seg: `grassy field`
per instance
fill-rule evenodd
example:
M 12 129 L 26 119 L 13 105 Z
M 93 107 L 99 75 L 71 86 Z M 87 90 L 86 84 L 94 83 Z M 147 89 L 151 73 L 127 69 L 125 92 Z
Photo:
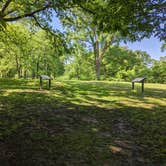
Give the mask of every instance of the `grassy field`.
M 166 85 L 158 84 L 145 84 L 145 91 L 142 95 L 141 88 L 138 83 L 135 90 L 131 90 L 131 83 L 111 82 L 99 82 L 91 81 L 87 82 L 69 81 L 57 82 L 53 81 L 52 90 L 39 90 L 38 80 L 14 80 L 0 79 L 0 166 L 62 166 L 85 166 L 87 165 L 94 166 L 163 166 L 166 162 Z

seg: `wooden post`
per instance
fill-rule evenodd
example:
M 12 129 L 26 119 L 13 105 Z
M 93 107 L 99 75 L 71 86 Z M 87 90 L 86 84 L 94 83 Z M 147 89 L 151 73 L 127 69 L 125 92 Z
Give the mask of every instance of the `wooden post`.
M 51 87 L 51 77 L 49 80 L 49 90 Z
M 132 82 L 132 89 L 134 89 L 134 82 Z
M 144 81 L 142 81 L 142 94 L 144 91 Z

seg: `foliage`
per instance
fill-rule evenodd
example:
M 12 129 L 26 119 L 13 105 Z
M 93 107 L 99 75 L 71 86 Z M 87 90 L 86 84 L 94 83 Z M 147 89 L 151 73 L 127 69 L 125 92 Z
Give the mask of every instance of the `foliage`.
M 116 78 L 120 80 L 122 80 L 129 81 L 135 77 L 143 76 L 147 76 L 148 69 L 148 65 L 151 63 L 151 59 L 149 55 L 145 52 L 141 51 L 132 51 L 124 47 L 113 46 L 109 51 L 106 57 L 104 62 L 104 66 L 103 71 L 106 79 L 111 78 Z
M 163 42 L 161 49 L 162 51 L 166 50 L 166 41 L 164 44 Z
M 20 77 L 24 77 L 26 78 L 27 76 L 38 77 L 39 74 L 46 74 L 51 75 L 54 77 L 63 74 L 64 70 L 63 64 L 63 60 L 62 56 L 65 49 L 62 43 L 58 45 L 58 49 L 55 45 L 59 43 L 57 39 L 55 40 L 54 36 L 49 36 L 49 34 L 41 30 L 35 31 L 37 32 L 32 32 L 25 26 L 21 24 L 16 24 L 12 25 L 12 24 L 7 27 L 6 33 L 2 32 L 0 33 L 1 37 L 2 37 L 0 42 L 2 46 L 1 48 L 1 52 L 0 53 L 2 61 L 1 60 L 0 66 L 1 76 L 15 76 L 17 71 L 17 75 L 20 79 Z
M 53 11 L 55 11 L 58 16 L 68 17 L 67 16 L 72 10 L 70 9 L 76 9 L 85 11 L 89 13 L 93 16 L 94 24 L 99 26 L 101 30 L 108 31 L 112 33 L 119 31 L 122 35 L 127 36 L 133 40 L 138 40 L 144 37 L 148 37 L 153 34 L 163 40 L 165 39 L 165 29 L 163 24 L 165 17 L 165 1 L 159 0 L 143 0 L 139 1 L 135 0 L 126 1 L 122 0 L 115 1 L 103 0 L 86 1 L 82 0 L 78 1 L 72 0 L 68 1 L 58 0 L 42 0 L 38 1 L 34 0 L 21 0 L 23 1 L 18 0 L 12 1 L 14 0 L 2 0 L 0 3 L 0 27 L 6 26 L 6 22 L 16 21 L 24 18 L 28 18 L 35 21 L 37 25 L 47 29 L 50 27 L 50 22 L 52 19 Z
M 132 51 L 125 47 L 113 46 L 107 51 L 107 52 L 104 58 L 103 59 L 101 69 L 101 79 L 104 80 L 110 80 L 131 81 L 133 78 L 138 77 L 146 77 L 148 82 L 157 82 L 164 83 L 166 79 L 165 78 L 165 61 L 164 57 L 159 61 L 151 59 L 151 58 L 146 52 L 142 51 Z M 81 54 L 78 54 L 77 50 L 73 57 L 69 56 L 69 58 L 71 58 L 65 66 L 66 66 L 65 71 L 65 75 L 66 75 L 68 79 L 82 79 L 91 80 L 95 79 L 95 67 L 93 59 L 93 53 L 89 54 L 85 53 L 87 51 L 85 50 L 79 53 Z
M 72 79 L 85 80 L 90 80 L 95 79 L 95 72 L 93 64 L 93 59 L 92 54 L 88 53 L 85 53 L 86 51 L 84 53 L 80 54 L 76 53 L 73 58 L 71 56 L 70 59 L 69 58 L 68 62 L 65 66 L 65 71 L 64 75 L 66 75 L 68 79 Z
M 159 61 L 154 61 L 154 62 L 151 68 L 150 73 L 151 82 L 157 82 L 155 83 L 159 82 L 162 83 L 166 83 L 166 55 L 165 57 L 161 57 Z
M 58 77 L 63 75 L 67 79 L 95 80 L 96 66 L 94 58 L 95 57 L 93 49 L 88 49 L 89 44 L 86 43 L 86 39 L 79 42 L 79 39 L 73 39 L 74 36 L 79 38 L 79 35 L 75 35 L 71 37 L 72 33 L 66 37 L 69 44 L 66 46 L 57 38 L 44 31 L 39 29 L 33 30 L 33 31 L 23 24 L 13 24 L 12 26 L 8 25 L 5 33 L 1 31 L 0 36 L 1 36 L 0 45 L 1 46 L 0 53 L 0 73 L 1 77 L 23 77 L 25 78 L 30 77 L 34 78 L 41 74 L 45 74 L 49 75 L 53 77 Z M 150 56 L 146 52 L 140 51 L 132 51 L 124 47 L 121 47 L 116 45 L 108 46 L 108 49 L 102 58 L 100 71 L 100 75 L 102 80 L 118 80 L 129 81 L 135 77 L 146 76 L 148 82 L 156 82 L 165 83 L 165 59 L 164 57 L 157 61 L 152 60 Z M 87 34 L 83 36 L 88 39 L 90 37 L 87 31 Z M 101 43 L 105 42 L 102 39 Z
M 91 16 L 86 13 L 82 11 L 74 10 L 74 16 L 70 13 L 67 18 L 61 18 L 61 20 L 64 26 L 70 42 L 74 47 L 77 46 L 76 50 L 80 48 L 78 47 L 83 47 L 83 48 L 91 53 L 93 53 L 93 59 L 94 65 L 92 62 L 92 66 L 94 66 L 95 71 L 97 80 L 100 80 L 100 73 L 102 62 L 104 57 L 111 45 L 119 42 L 120 40 L 120 35 L 119 37 L 117 33 L 114 34 L 110 33 L 106 33 L 100 30 L 97 25 L 94 24 L 93 19 Z M 80 43 L 78 44 L 75 43 Z

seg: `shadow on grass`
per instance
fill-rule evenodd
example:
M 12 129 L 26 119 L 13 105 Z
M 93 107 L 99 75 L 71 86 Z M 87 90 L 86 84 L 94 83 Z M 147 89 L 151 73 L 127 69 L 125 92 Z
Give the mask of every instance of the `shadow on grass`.
M 111 88 L 115 94 L 120 96 L 124 93 L 120 94 L 115 92 L 116 87 L 107 88 L 105 87 L 91 85 L 79 85 L 67 84 L 67 86 L 57 86 L 51 91 L 17 92 L 11 92 L 4 96 L 5 91 L 1 91 L 0 98 L 0 165 L 8 166 L 18 165 L 16 166 L 29 165 L 49 165 L 47 166 L 56 165 L 113 165 L 117 166 L 122 165 L 126 166 L 131 165 L 150 165 L 148 166 L 164 165 L 165 161 L 165 136 L 166 120 L 165 108 L 160 105 L 156 106 L 157 110 L 129 107 L 122 103 L 113 103 L 122 108 L 115 109 L 117 108 L 106 109 L 98 107 L 94 105 L 83 105 L 82 103 L 83 99 L 78 100 L 79 104 L 73 104 L 73 100 L 77 100 L 77 96 L 81 93 L 84 95 L 93 93 L 100 97 L 108 96 Z M 95 99 L 88 97 L 86 101 L 91 101 Z M 123 88 L 128 90 L 128 85 Z M 101 102 L 105 102 L 105 100 L 101 98 Z M 126 92 L 125 96 L 131 92 Z M 137 96 L 131 95 L 132 98 Z
M 11 89 L 39 89 L 39 81 L 37 80 L 21 79 L 17 80 L 19 79 L 10 79 L 12 78 L 6 79 L 6 78 L 4 79 L 0 79 L 0 90 Z
M 137 107 L 139 108 L 143 107 L 151 109 L 157 109 L 157 107 L 161 107 L 166 106 L 165 104 L 166 100 L 166 89 L 152 88 L 147 87 L 145 93 L 141 94 L 141 90 L 139 85 L 136 86 L 136 90 L 134 91 L 131 90 L 131 84 L 129 83 L 114 83 L 92 82 L 78 82 L 72 81 L 74 82 L 65 81 L 66 84 L 62 86 L 56 85 L 53 86 L 52 91 L 55 93 L 59 92 L 58 93 L 70 102 L 72 102 L 76 104 L 82 103 L 86 103 L 86 104 L 99 106 L 99 107 L 111 109 L 114 108 L 126 106 L 127 107 L 129 106 L 134 108 Z
M 76 94 L 78 93 L 83 95 L 90 94 L 94 94 L 98 96 L 99 97 L 116 96 L 133 98 L 137 98 L 142 99 L 145 97 L 163 98 L 166 98 L 166 89 L 152 88 L 146 87 L 146 84 L 145 87 L 145 91 L 142 95 L 141 90 L 141 88 L 139 84 L 135 84 L 137 85 L 135 87 L 136 91 L 132 91 L 131 88 L 131 84 L 129 83 L 113 83 L 95 82 L 80 82 L 72 81 L 74 82 L 69 81 L 65 81 L 66 85 L 64 90 L 64 87 L 62 86 L 55 86 L 54 85 L 53 90 L 58 90 L 62 92 L 63 94 L 68 95 Z

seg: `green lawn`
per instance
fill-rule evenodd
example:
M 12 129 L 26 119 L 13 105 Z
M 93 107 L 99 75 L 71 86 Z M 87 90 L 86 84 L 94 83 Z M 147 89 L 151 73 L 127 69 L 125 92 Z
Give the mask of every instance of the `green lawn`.
M 134 91 L 131 90 L 131 83 L 83 81 L 82 82 L 72 81 L 57 82 L 53 81 L 51 90 L 39 90 L 38 85 L 38 80 L 14 80 L 0 79 L 0 166 L 51 166 L 58 165 L 67 166 L 85 166 L 87 165 L 94 166 L 163 166 L 166 162 L 166 85 L 158 84 L 145 84 L 145 93 L 141 95 L 141 89 L 138 83 Z

